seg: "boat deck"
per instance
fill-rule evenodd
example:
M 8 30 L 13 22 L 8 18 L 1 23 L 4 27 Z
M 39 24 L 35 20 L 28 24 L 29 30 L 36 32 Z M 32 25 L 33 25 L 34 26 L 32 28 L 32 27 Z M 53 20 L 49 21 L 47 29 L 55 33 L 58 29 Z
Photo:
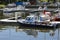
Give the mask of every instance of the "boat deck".
M 52 21 L 54 22 L 49 22 L 55 24 L 60 24 L 60 21 Z

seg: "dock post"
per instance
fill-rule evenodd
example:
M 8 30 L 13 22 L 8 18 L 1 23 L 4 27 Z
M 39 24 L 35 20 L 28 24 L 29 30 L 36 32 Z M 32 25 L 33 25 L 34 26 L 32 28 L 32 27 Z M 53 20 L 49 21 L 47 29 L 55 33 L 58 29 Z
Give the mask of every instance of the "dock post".
M 0 10 L 0 18 L 3 18 L 3 10 Z
M 17 12 L 15 12 L 15 20 L 19 19 L 17 17 Z

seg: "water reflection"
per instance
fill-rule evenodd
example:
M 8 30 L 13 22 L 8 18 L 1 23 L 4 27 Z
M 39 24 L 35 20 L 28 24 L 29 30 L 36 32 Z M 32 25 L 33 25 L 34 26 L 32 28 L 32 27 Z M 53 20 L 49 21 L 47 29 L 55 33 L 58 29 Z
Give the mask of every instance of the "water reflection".
M 39 39 L 44 40 L 60 40 L 59 37 L 60 39 L 60 28 L 41 28 L 33 27 L 35 28 L 29 27 L 24 27 L 16 25 L 0 25 L 0 39 L 3 40 L 41 40 Z
M 26 33 L 28 34 L 26 35 L 31 35 L 35 37 L 37 37 L 38 33 L 38 31 L 31 29 L 33 30 L 22 30 Z
M 47 33 L 49 33 L 50 36 L 54 36 L 55 32 L 56 29 L 52 28 L 51 29 L 45 28 L 37 28 L 36 26 L 36 28 L 24 27 L 26 28 L 20 27 L 16 30 L 19 31 L 17 30 L 22 29 L 22 32 L 23 30 L 26 34 L 27 32 L 27 35 L 33 35 L 31 36 L 37 37 L 38 36 L 38 32 Z
M 52 30 L 50 30 L 50 36 L 54 36 L 55 32 Z

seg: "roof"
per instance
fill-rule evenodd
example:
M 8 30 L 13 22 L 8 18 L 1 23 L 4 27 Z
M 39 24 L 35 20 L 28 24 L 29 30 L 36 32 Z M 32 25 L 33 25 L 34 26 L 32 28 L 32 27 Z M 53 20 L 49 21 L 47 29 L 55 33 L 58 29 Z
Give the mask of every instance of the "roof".
M 31 16 L 26 16 L 29 17 L 34 17 L 36 15 L 29 15 Z

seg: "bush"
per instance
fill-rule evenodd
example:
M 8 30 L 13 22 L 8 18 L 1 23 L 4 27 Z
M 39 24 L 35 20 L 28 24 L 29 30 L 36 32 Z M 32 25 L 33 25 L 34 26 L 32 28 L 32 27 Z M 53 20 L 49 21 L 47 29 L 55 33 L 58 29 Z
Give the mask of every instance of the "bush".
M 0 3 L 0 8 L 4 8 L 6 6 L 1 4 Z

